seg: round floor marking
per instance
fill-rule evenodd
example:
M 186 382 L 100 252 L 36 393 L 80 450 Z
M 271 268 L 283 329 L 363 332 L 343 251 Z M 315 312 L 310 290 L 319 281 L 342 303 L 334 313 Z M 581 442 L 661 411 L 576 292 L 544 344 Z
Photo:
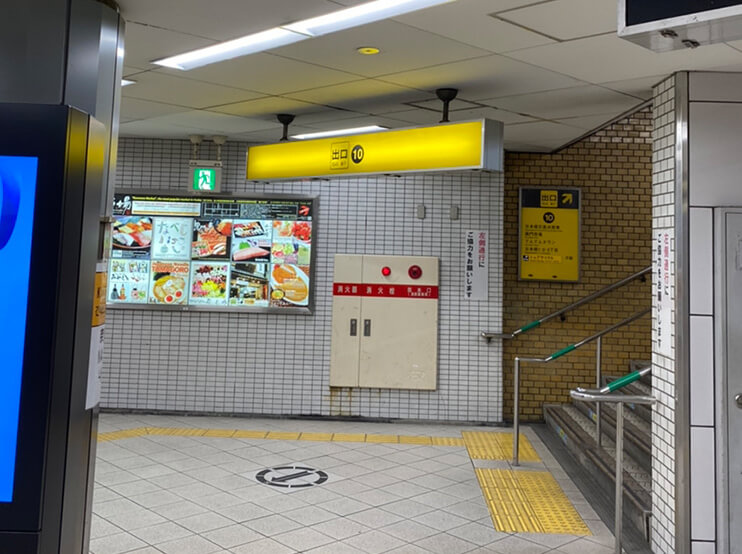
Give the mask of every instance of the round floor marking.
M 328 480 L 328 475 L 323 471 L 307 467 L 294 465 L 271 468 L 262 470 L 256 474 L 256 480 L 261 483 L 273 486 L 285 488 L 305 488 L 320 485 Z

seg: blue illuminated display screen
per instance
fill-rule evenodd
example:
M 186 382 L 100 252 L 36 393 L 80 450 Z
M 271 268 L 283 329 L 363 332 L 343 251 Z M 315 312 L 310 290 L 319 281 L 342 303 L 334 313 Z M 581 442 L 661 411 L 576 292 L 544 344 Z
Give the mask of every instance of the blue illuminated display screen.
M 36 193 L 38 158 L 32 157 L 0 156 L 0 267 L 11 276 L 5 283 L 13 283 L 12 290 L 5 290 L 0 296 L 0 350 L 2 354 L 2 369 L 0 373 L 0 502 L 12 502 L 14 481 L 22 378 L 27 311 L 27 303 L 29 292 L 31 251 L 35 197 Z

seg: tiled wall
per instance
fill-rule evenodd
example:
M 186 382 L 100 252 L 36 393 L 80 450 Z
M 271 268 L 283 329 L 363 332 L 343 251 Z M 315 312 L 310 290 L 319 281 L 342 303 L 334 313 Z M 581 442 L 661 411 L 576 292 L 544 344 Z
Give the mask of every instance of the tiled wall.
M 250 414 L 349 416 L 435 420 L 500 422 L 502 418 L 501 350 L 498 344 L 486 345 L 477 335 L 482 328 L 500 331 L 502 292 L 502 175 L 473 172 L 426 175 L 385 176 L 266 184 L 247 183 L 244 179 L 245 144 L 228 143 L 224 151 L 224 190 L 239 194 L 288 193 L 319 196 L 316 272 L 316 310 L 313 316 L 109 310 L 106 332 L 102 406 L 109 408 Z M 439 256 L 441 273 L 438 391 L 434 392 L 328 388 L 333 254 L 352 253 Z M 191 156 L 188 141 L 123 138 L 120 142 L 116 187 L 185 191 L 188 183 L 187 161 Z M 469 229 L 490 231 L 489 298 L 486 302 L 463 301 L 464 232 Z M 425 204 L 427 218 L 415 219 L 416 205 Z M 449 220 L 450 206 L 459 206 L 459 220 Z M 212 158 L 210 143 L 199 157 Z
M 509 332 L 651 265 L 651 159 L 652 115 L 648 108 L 604 129 L 557 154 L 507 154 L 505 177 L 504 328 Z M 578 187 L 582 190 L 581 251 L 581 277 L 579 283 L 555 283 L 518 280 L 518 189 L 523 186 L 554 187 Z M 555 319 L 503 345 L 505 392 L 505 419 L 512 419 L 512 366 L 515 355 L 543 357 L 650 306 L 650 279 L 643 283 L 637 281 L 567 315 L 565 323 Z M 542 406 L 544 402 L 568 402 L 570 388 L 595 384 L 595 348 L 591 345 L 545 365 L 529 364 L 522 373 L 521 414 L 526 421 L 543 419 Z M 603 341 L 603 375 L 622 375 L 629 370 L 629 360 L 650 360 L 650 320 L 648 316 L 605 337 Z
M 656 321 L 658 314 L 655 306 L 652 315 L 652 371 L 653 395 L 659 400 L 653 411 L 652 426 L 652 528 L 651 539 L 653 552 L 667 554 L 675 553 L 675 354 L 668 356 L 660 355 L 657 344 L 658 338 Z M 655 86 L 654 93 L 653 118 L 654 122 L 652 159 L 653 163 L 652 190 L 652 229 L 654 234 L 666 231 L 674 234 L 675 224 L 675 98 L 674 76 Z M 675 245 L 673 241 L 671 248 L 670 284 L 675 282 Z M 657 278 L 653 278 L 652 296 L 657 297 Z M 674 285 L 671 289 L 672 303 L 676 302 Z M 656 266 L 652 274 L 656 277 L 657 271 Z

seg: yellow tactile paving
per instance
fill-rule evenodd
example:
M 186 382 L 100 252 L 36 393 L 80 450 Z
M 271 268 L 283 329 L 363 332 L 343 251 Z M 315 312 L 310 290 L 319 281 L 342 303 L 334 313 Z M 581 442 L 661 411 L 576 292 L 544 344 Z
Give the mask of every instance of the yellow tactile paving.
M 354 434 L 338 433 L 334 433 L 332 440 L 339 442 L 366 442 L 366 434 Z
M 513 455 L 513 449 L 512 444 L 513 436 L 511 432 L 469 432 L 462 432 L 463 440 L 472 459 L 487 460 L 500 460 L 507 461 L 512 459 Z M 540 462 L 541 460 L 528 439 L 522 434 L 520 434 L 519 447 L 519 460 L 526 462 Z
M 98 434 L 98 441 L 105 442 L 148 435 L 169 436 L 198 436 L 243 439 L 296 440 L 327 442 L 333 441 L 340 442 L 355 442 L 401 444 L 427 445 L 453 447 L 465 447 L 464 439 L 457 437 L 438 437 L 350 433 L 328 433 L 306 432 L 267 431 L 253 430 L 215 429 L 151 427 L 142 427 L 133 429 L 102 433 Z
M 584 536 L 592 534 L 572 505 L 550 472 L 520 471 L 501 469 L 476 469 L 476 474 L 488 505 L 495 528 L 501 532 L 519 532 L 578 535 Z
M 320 441 L 327 442 L 332 440 L 332 433 L 310 433 L 302 432 L 299 438 L 300 440 L 315 441 Z

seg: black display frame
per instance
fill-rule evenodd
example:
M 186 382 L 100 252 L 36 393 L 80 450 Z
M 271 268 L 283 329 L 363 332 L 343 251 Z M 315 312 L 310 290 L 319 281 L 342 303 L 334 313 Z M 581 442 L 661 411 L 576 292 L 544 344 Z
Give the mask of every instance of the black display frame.
M 306 306 L 281 307 L 249 306 L 223 306 L 202 304 L 170 305 L 142 303 L 106 302 L 107 309 L 120 310 L 183 312 L 195 312 L 245 314 L 251 313 L 309 315 L 314 315 L 316 303 L 316 288 L 315 284 L 317 252 L 319 197 L 315 195 L 290 194 L 244 193 L 222 192 L 215 193 L 186 190 L 182 191 L 137 189 L 118 189 L 114 192 L 116 197 L 124 195 L 153 198 L 159 197 L 168 198 L 187 198 L 191 200 L 205 201 L 222 199 L 227 200 L 245 201 L 310 202 L 311 206 L 311 216 L 312 234 L 309 270 L 309 298 Z M 174 215 L 160 214 L 159 217 L 173 217 L 196 218 L 192 215 Z M 233 263 L 231 258 L 222 263 Z M 189 264 L 197 260 L 188 259 Z M 107 251 L 112 253 L 113 245 Z
M 710 11 L 742 5 L 742 1 L 738 0 L 654 0 L 650 1 L 644 0 L 625 0 L 625 23 L 627 27 L 652 23 L 667 19 L 688 16 Z

